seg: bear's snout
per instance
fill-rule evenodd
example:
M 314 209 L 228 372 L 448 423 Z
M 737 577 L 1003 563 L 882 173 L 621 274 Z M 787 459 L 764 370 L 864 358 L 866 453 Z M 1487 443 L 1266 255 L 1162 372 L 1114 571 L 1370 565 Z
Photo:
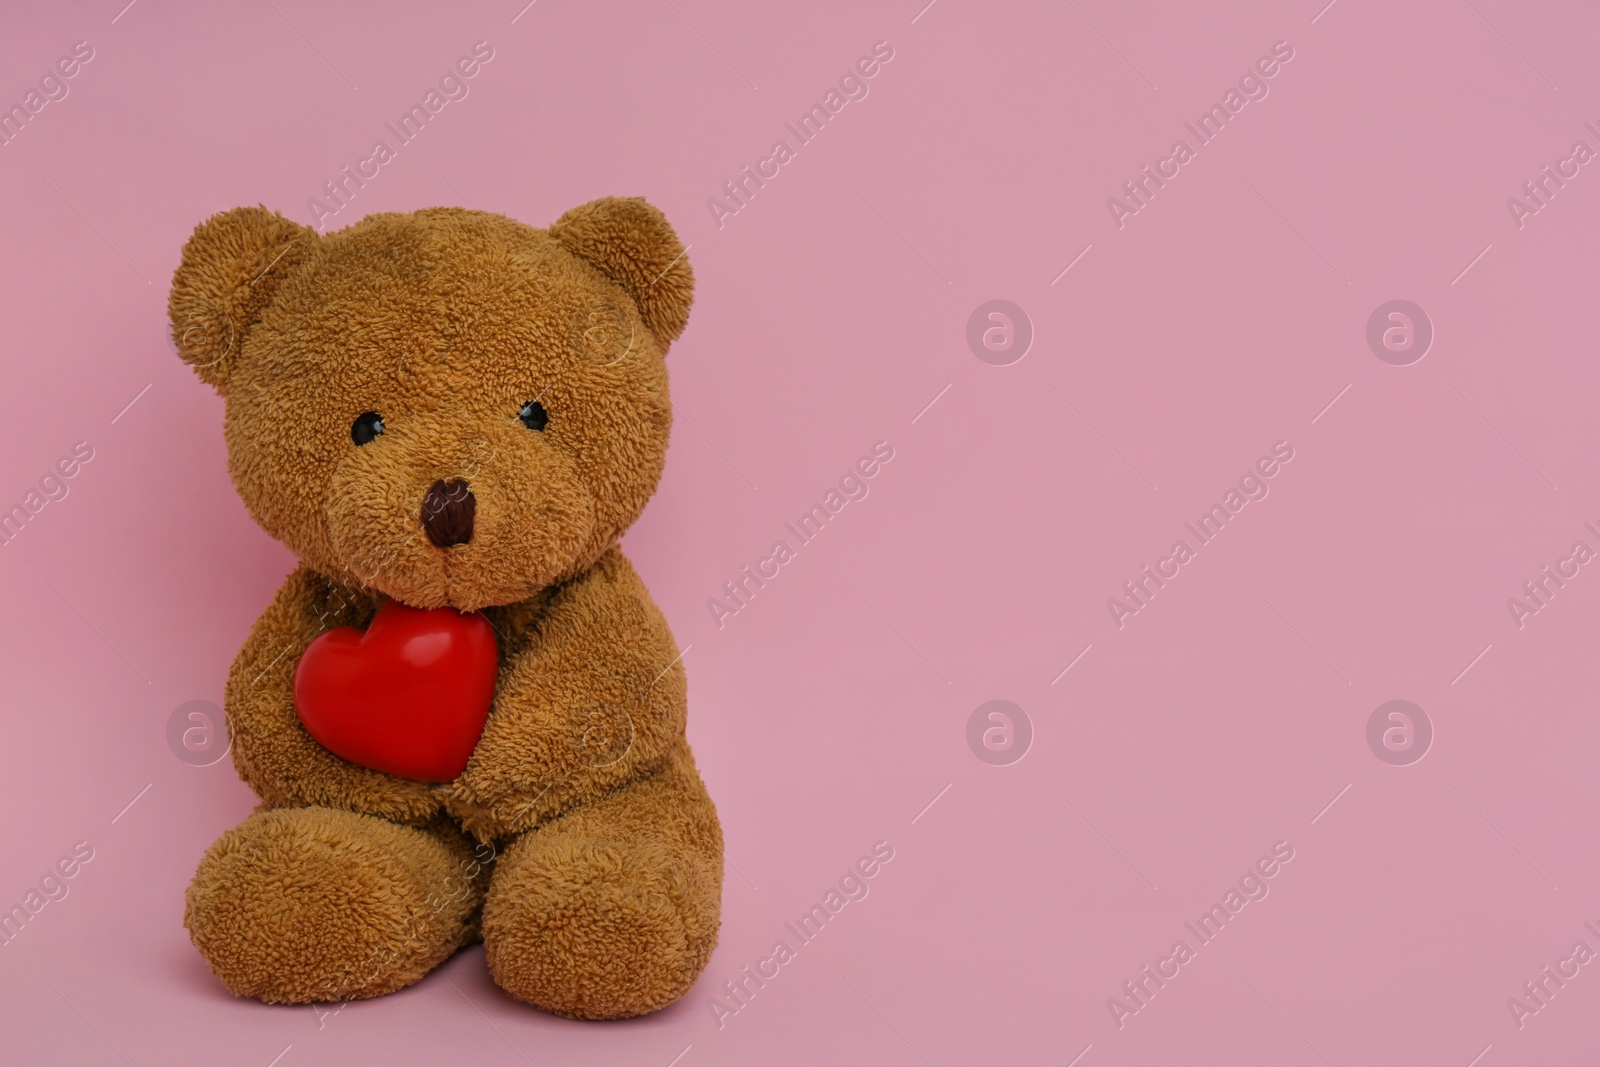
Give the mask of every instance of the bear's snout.
M 421 513 L 421 524 L 432 544 L 441 549 L 471 542 L 477 502 L 467 482 L 458 479 L 436 481 L 424 496 Z

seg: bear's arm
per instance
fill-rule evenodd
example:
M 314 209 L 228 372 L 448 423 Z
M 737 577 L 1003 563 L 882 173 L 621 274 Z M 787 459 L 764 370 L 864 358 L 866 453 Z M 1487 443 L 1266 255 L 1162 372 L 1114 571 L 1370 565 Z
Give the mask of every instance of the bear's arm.
M 614 547 L 585 573 L 555 591 L 542 611 L 517 632 L 502 633 L 506 648 L 493 708 L 481 739 L 463 774 L 450 786 L 446 807 L 472 833 L 485 840 L 520 832 L 656 770 L 683 738 L 686 712 L 686 679 L 678 650 L 666 622 L 626 558 Z M 502 630 L 515 616 L 509 613 L 501 618 Z
M 322 805 L 415 824 L 438 812 L 441 797 L 435 787 L 356 766 L 324 749 L 303 727 L 294 708 L 292 689 L 296 667 L 306 646 L 324 631 L 343 625 L 367 625 L 378 605 L 372 595 L 353 592 L 301 566 L 290 575 L 253 628 L 233 665 L 226 689 L 225 704 L 231 731 L 233 760 L 242 779 L 271 806 Z

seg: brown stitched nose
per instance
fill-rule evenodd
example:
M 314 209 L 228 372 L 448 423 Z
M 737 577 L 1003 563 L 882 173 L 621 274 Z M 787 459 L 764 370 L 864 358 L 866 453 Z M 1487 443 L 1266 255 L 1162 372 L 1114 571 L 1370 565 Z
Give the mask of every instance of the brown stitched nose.
M 437 480 L 424 496 L 420 521 L 431 543 L 441 549 L 470 542 L 473 535 L 476 501 L 467 483 L 461 479 Z

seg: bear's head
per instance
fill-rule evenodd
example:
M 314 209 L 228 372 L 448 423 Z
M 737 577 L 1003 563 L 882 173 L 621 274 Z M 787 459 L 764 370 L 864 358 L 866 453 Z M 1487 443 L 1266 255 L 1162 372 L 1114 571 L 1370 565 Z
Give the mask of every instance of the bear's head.
M 232 478 L 253 518 L 317 572 L 422 608 L 474 609 L 517 602 L 584 570 L 611 546 L 641 513 L 661 475 L 672 416 L 664 356 L 686 325 L 694 283 L 684 248 L 661 213 L 641 199 L 606 198 L 575 208 L 544 231 L 495 214 L 451 208 L 374 215 L 326 237 L 264 208 L 237 208 L 202 223 L 183 249 L 168 309 L 178 354 L 226 399 L 225 434 Z

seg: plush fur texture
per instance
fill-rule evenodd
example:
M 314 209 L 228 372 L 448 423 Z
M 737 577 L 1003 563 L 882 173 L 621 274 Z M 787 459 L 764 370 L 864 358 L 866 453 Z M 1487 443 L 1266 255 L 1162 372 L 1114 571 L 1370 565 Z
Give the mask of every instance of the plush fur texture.
M 683 247 L 662 215 L 642 200 L 602 199 L 572 210 L 545 232 L 497 215 L 449 208 L 373 216 L 325 237 L 263 208 L 238 208 L 203 223 L 187 244 L 170 293 L 170 316 L 178 354 L 225 397 L 230 472 L 251 515 L 303 561 L 256 624 L 231 671 L 225 696 L 237 771 L 264 801 L 256 813 L 210 847 L 188 892 L 185 925 L 212 969 L 233 992 L 280 1004 L 379 996 L 416 981 L 463 944 L 482 936 L 494 979 L 512 995 L 566 1017 L 617 1018 L 654 1011 L 684 994 L 703 968 L 717 939 L 722 875 L 722 832 L 685 740 L 686 678 L 668 625 L 616 543 L 650 499 L 661 473 L 671 421 L 664 354 L 686 325 L 694 281 Z M 307 644 L 332 626 L 367 624 L 386 596 L 420 608 L 483 610 L 500 635 L 500 666 L 494 705 L 470 764 L 454 783 L 426 784 L 359 767 L 324 750 L 300 725 L 291 696 L 294 668 Z M 423 533 L 423 500 L 434 483 L 458 479 L 471 487 L 477 513 L 470 542 L 439 549 Z M 365 412 L 380 414 L 384 432 L 358 447 L 350 427 Z M 517 415 L 532 400 L 548 411 L 548 427 L 531 431 Z

